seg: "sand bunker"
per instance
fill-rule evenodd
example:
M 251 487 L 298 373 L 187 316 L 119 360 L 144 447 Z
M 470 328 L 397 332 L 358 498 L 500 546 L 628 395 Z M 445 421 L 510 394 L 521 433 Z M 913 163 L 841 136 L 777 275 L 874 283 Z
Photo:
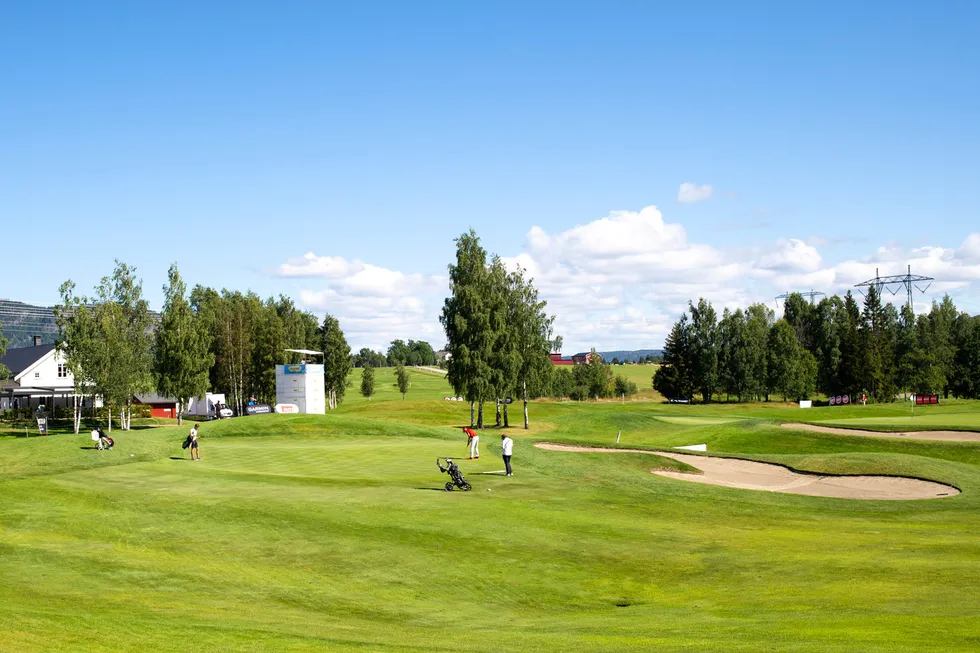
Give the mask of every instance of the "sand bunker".
M 655 474 L 675 479 L 728 487 L 826 497 L 854 499 L 899 500 L 938 498 L 951 496 L 961 493 L 956 488 L 939 483 L 904 477 L 874 476 L 837 476 L 799 473 L 779 465 L 744 460 L 649 450 L 588 447 L 547 443 L 535 443 L 538 448 L 555 451 L 584 452 L 628 452 L 648 454 L 674 459 L 701 470 L 703 474 L 696 474 L 652 469 Z
M 980 433 L 971 431 L 952 431 L 946 430 L 932 431 L 882 432 L 836 427 L 831 427 L 800 423 L 783 423 L 782 427 L 799 429 L 817 432 L 844 435 L 923 440 L 957 441 L 964 442 L 980 442 Z

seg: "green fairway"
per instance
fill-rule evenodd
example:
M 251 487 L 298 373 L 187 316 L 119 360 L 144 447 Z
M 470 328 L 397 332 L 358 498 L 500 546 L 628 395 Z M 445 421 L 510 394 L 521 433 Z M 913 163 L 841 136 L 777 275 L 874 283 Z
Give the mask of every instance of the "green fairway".
M 452 393 L 440 375 L 413 371 L 409 396 L 403 401 L 388 370 L 379 369 L 376 397 L 369 402 L 356 394 L 359 370 L 341 408 L 325 416 L 262 416 L 202 424 L 201 462 L 191 462 L 180 446 L 186 427 L 165 426 L 118 434 L 114 451 L 95 451 L 87 436 L 0 437 L 0 650 L 7 651 L 698 651 L 974 651 L 980 644 L 976 607 L 980 598 L 980 445 L 817 434 L 778 427 L 785 419 L 889 426 L 907 406 L 800 409 L 787 405 L 667 405 L 657 402 L 536 402 L 531 406 L 532 430 L 509 429 L 516 441 L 514 478 L 502 477 L 498 430 L 482 431 L 480 461 L 458 460 L 474 491 L 447 493 L 435 457 L 465 456 L 465 439 L 456 427 L 468 422 L 469 405 L 442 399 Z M 951 483 L 963 494 L 942 500 L 881 502 L 819 498 L 699 485 L 649 474 L 652 467 L 683 468 L 678 462 L 646 455 L 541 451 L 533 440 L 612 446 L 619 434 L 622 446 L 650 448 L 706 443 L 710 452 L 770 461 L 818 472 L 908 475 Z M 915 418 L 936 427 L 980 428 L 980 404 L 960 401 Z

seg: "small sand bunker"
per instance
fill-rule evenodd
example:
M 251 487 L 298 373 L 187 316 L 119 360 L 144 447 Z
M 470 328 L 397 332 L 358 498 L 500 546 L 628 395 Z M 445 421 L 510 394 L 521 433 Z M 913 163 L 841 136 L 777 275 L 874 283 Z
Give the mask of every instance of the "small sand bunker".
M 923 440 L 956 441 L 964 442 L 968 441 L 980 442 L 980 432 L 968 431 L 951 431 L 947 430 L 931 431 L 887 432 L 870 431 L 866 430 L 836 427 L 831 427 L 800 423 L 783 423 L 782 427 L 806 430 L 816 432 L 844 435 Z
M 555 451 L 584 452 L 628 452 L 649 454 L 674 459 L 701 470 L 703 474 L 696 474 L 652 469 L 655 474 L 675 479 L 728 487 L 826 497 L 854 499 L 894 500 L 926 499 L 953 496 L 960 493 L 956 488 L 935 482 L 903 477 L 875 476 L 839 476 L 798 473 L 780 465 L 735 459 L 703 456 L 660 451 L 575 446 L 550 443 L 536 443 L 537 448 Z

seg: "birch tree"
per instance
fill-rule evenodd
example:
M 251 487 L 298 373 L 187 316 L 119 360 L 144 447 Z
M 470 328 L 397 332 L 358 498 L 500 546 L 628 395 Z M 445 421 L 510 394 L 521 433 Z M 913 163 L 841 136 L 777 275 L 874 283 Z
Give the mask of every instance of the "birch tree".
M 349 375 L 353 365 L 353 361 L 349 346 L 337 319 L 328 314 L 324 319 L 319 331 L 320 343 L 320 349 L 323 353 L 325 392 L 329 409 L 334 409 L 342 402 L 346 389 L 350 384 Z
M 186 298 L 186 285 L 180 276 L 176 264 L 172 264 L 168 272 L 168 284 L 163 287 L 165 299 L 161 321 L 155 339 L 153 370 L 157 389 L 160 394 L 176 400 L 178 424 L 182 424 L 182 417 L 192 397 L 204 396 L 209 389 L 209 371 L 214 362 L 214 356 L 210 351 L 209 333 L 199 323 Z

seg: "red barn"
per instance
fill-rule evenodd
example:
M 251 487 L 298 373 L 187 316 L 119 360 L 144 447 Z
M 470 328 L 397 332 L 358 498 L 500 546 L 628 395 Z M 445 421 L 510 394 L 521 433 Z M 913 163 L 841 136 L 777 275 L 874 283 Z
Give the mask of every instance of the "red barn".
M 576 354 L 571 357 L 564 357 L 559 353 L 551 353 L 549 356 L 553 365 L 566 365 L 587 364 L 591 359 L 592 353 L 580 353 Z

